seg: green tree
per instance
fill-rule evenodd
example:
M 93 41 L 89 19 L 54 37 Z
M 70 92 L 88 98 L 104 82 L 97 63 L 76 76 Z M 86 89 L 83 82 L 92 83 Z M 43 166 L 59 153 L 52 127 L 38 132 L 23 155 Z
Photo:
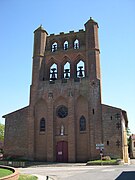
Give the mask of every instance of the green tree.
M 4 130 L 5 126 L 4 125 L 0 123 L 0 141 L 4 141 Z
M 126 129 L 127 133 L 127 138 L 128 150 L 128 151 L 130 155 L 130 150 L 131 138 L 131 132 L 129 128 L 129 127 Z
M 129 138 L 131 134 L 130 128 L 129 127 L 126 129 L 127 133 L 127 137 Z

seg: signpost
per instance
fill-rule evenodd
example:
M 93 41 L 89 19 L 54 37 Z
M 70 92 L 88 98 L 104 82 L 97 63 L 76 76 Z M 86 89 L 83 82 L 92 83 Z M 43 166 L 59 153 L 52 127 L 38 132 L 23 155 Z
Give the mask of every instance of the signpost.
M 96 144 L 96 149 L 104 149 L 104 144 Z
M 96 144 L 96 149 L 99 149 L 100 151 L 101 163 L 102 166 L 102 158 L 103 154 L 104 144 Z

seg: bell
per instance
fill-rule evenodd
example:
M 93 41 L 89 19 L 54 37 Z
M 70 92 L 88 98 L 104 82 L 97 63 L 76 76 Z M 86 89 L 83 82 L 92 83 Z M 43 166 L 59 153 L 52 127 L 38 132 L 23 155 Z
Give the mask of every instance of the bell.
M 53 68 L 51 69 L 52 71 L 51 76 L 52 74 L 51 80 L 54 80 L 52 81 L 56 80 L 56 74 L 55 76 L 56 72 L 55 73 L 56 69 L 57 68 Z
M 79 66 L 78 69 L 79 67 L 78 73 L 79 71 L 79 75 L 78 75 L 81 79 L 83 76 L 83 69 L 82 71 L 83 66 Z
M 65 69 L 65 79 L 69 79 L 70 78 L 69 75 L 70 71 L 69 73 L 69 69 Z

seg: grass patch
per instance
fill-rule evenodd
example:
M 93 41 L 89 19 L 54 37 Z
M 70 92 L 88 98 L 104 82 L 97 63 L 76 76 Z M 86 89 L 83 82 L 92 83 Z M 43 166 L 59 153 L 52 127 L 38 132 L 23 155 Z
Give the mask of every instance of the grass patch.
M 88 160 L 87 165 L 114 165 L 118 164 L 118 160 L 117 159 L 113 159 L 111 160 L 101 160 L 103 161 L 99 160 L 89 161 Z
M 1 168 L 0 169 L 0 178 L 6 176 L 7 176 L 13 173 L 12 171 L 7 169 Z
M 18 180 L 36 180 L 39 179 L 35 176 L 24 174 L 22 174 L 20 175 Z

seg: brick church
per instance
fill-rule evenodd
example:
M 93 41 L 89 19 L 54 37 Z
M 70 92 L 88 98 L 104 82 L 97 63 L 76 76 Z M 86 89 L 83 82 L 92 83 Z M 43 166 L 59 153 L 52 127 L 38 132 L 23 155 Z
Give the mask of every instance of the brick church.
M 79 32 L 70 31 L 67 33 L 61 32 L 57 35 L 53 34 L 48 35 L 47 31 L 41 26 L 34 31 L 33 67 L 32 74 L 32 83 L 30 87 L 30 100 L 29 105 L 21 109 L 15 111 L 3 116 L 5 119 L 5 135 L 4 150 L 5 156 L 16 156 L 24 159 L 53 162 L 85 162 L 91 159 L 95 159 L 100 157 L 100 146 L 102 146 L 103 152 L 104 155 L 108 155 L 113 158 L 120 158 L 127 162 L 128 160 L 128 153 L 126 133 L 126 129 L 128 125 L 127 113 L 122 109 L 103 104 L 102 105 L 101 88 L 100 57 L 100 52 L 98 38 L 98 24 L 91 17 L 84 25 L 85 28 L 78 31 Z

